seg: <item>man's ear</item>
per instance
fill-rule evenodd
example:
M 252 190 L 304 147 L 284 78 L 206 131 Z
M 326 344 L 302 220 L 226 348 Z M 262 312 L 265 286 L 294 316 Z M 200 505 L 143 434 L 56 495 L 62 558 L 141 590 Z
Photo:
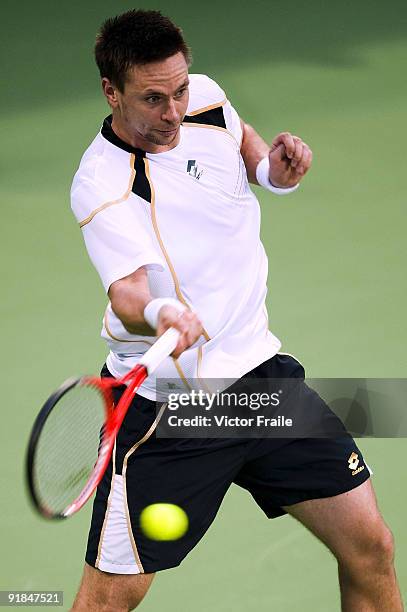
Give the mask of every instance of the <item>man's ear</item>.
M 118 105 L 117 89 L 114 86 L 109 79 L 104 77 L 101 83 L 103 92 L 106 98 L 109 105 L 112 109 L 117 107 Z

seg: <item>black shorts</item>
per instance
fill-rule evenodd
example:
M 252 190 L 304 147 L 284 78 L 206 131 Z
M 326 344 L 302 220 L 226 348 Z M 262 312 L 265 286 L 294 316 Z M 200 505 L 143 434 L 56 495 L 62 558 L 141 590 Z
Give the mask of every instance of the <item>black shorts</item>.
M 283 507 L 307 500 L 335 496 L 357 487 L 369 478 L 370 471 L 351 436 L 345 435 L 338 438 L 300 438 L 296 439 L 268 438 L 253 439 L 161 438 L 156 436 L 156 403 L 137 395 L 134 406 L 130 407 L 119 433 L 111 462 L 97 491 L 94 503 L 86 556 L 87 563 L 106 572 L 124 574 L 150 573 L 177 566 L 201 539 L 211 524 L 229 487 L 233 483 L 249 491 L 268 518 L 273 518 L 285 514 Z M 147 506 L 159 502 L 178 504 L 185 510 L 189 518 L 189 529 L 182 538 L 169 542 L 154 541 L 143 535 L 139 523 L 140 512 Z M 284 354 L 278 354 L 253 370 L 250 375 L 260 378 L 304 378 L 305 374 L 301 364 L 292 357 Z M 307 387 L 304 396 L 304 410 L 331 411 L 319 396 Z M 351 469 L 350 458 L 353 452 L 357 455 L 358 470 Z M 101 375 L 110 375 L 105 365 Z M 301 379 L 299 384 L 306 386 Z

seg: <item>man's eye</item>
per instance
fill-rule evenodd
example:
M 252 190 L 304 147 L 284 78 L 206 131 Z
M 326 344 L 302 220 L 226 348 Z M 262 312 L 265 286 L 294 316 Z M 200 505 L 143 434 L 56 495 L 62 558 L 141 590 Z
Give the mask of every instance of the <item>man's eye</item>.
M 187 88 L 182 88 L 184 89 L 179 90 L 176 95 L 176 97 L 182 97 L 185 93 L 187 90 Z
M 159 101 L 159 97 L 157 96 L 151 96 L 145 99 L 149 103 L 153 104 Z

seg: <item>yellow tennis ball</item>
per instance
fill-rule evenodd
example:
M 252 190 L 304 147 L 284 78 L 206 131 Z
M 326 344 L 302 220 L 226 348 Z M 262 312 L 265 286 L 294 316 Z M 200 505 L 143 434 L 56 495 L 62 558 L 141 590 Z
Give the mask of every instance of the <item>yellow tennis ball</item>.
M 143 532 L 147 537 L 153 540 L 164 541 L 169 541 L 179 539 L 185 534 L 188 529 L 189 520 L 187 515 L 183 509 L 175 504 L 163 503 L 155 503 L 144 508 L 141 513 L 140 518 L 140 525 Z

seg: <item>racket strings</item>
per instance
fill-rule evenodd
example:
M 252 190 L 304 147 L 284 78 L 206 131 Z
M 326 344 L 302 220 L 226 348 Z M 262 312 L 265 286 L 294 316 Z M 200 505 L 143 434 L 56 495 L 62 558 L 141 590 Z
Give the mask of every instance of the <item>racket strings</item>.
M 62 396 L 52 409 L 41 432 L 35 456 L 35 468 L 34 475 L 37 493 L 43 506 L 53 514 L 60 514 L 80 494 L 90 475 L 97 458 L 105 421 L 105 403 L 101 390 L 95 386 L 78 384 Z

